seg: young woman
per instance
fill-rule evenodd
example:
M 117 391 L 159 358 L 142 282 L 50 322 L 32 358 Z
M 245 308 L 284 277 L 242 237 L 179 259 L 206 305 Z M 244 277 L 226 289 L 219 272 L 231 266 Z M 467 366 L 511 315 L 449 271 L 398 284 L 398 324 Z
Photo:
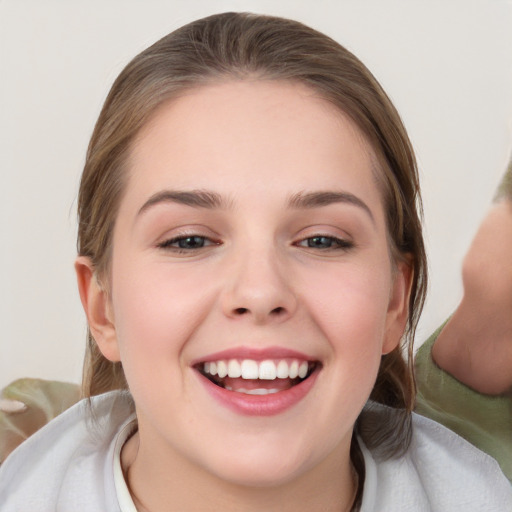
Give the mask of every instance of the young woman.
M 79 255 L 76 265 L 80 293 L 90 330 L 84 376 L 84 392 L 90 399 L 72 408 L 36 434 L 8 458 L 0 474 L 0 494 L 7 510 L 136 510 L 140 511 L 253 510 L 381 510 L 503 510 L 512 505 L 512 491 L 495 462 L 435 423 L 411 415 L 415 397 L 410 343 L 426 292 L 426 267 L 419 215 L 419 187 L 413 152 L 398 114 L 372 75 L 352 54 L 327 37 L 291 20 L 230 13 L 199 20 L 170 34 L 135 58 L 118 77 L 107 99 L 91 139 L 79 195 Z

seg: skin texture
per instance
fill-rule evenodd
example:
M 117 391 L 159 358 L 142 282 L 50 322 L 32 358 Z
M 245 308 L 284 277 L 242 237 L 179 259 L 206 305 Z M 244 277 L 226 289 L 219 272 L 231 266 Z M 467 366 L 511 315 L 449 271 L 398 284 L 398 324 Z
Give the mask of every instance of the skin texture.
M 372 389 L 382 355 L 397 346 L 406 322 L 410 271 L 405 265 L 391 263 L 381 196 L 374 176 L 372 152 L 351 121 L 304 86 L 278 82 L 246 81 L 222 83 L 198 88 L 165 105 L 142 130 L 131 151 L 128 184 L 115 225 L 111 271 L 107 288 L 100 286 L 86 257 L 78 259 L 76 265 L 81 296 L 94 337 L 105 356 L 113 361 L 121 360 L 136 404 L 140 430 L 123 448 L 122 461 L 132 493 L 141 510 L 176 510 L 343 510 L 351 504 L 355 484 L 348 457 L 353 425 Z M 279 414 L 264 417 L 239 414 L 211 399 L 191 364 L 213 352 L 240 347 L 251 348 L 277 347 L 299 351 L 322 363 L 322 368 L 311 391 L 302 400 Z M 222 196 L 224 205 L 208 209 L 163 201 L 142 207 L 163 190 L 208 190 Z M 322 206 L 296 208 L 289 205 L 290 197 L 320 191 L 340 191 L 357 197 L 362 204 L 344 201 Z M 176 243 L 161 247 L 162 242 L 192 235 L 205 237 L 205 247 L 178 252 Z M 307 246 L 314 236 L 328 237 L 328 249 Z
M 465 257 L 463 271 L 464 296 L 456 311 L 437 339 L 432 352 L 434 359 L 439 366 L 470 387 L 482 393 L 497 395 L 510 392 L 512 388 L 512 204 L 506 198 L 492 207 L 482 222 Z

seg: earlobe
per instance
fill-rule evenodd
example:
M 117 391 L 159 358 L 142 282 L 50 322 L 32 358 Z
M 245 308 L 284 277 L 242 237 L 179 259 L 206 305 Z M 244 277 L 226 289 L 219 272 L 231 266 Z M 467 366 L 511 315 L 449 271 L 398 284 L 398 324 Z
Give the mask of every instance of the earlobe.
M 405 330 L 407 324 L 409 313 L 409 302 L 411 291 L 413 272 L 412 266 L 406 261 L 399 261 L 396 265 L 387 313 L 385 338 L 383 342 L 382 353 L 387 354 L 396 348 L 399 344 Z
M 96 277 L 92 264 L 89 258 L 80 255 L 75 262 L 75 268 L 81 302 L 87 317 L 89 328 L 94 339 L 103 355 L 109 360 L 113 362 L 120 361 L 119 351 L 115 327 L 110 300 L 107 292 L 101 285 Z

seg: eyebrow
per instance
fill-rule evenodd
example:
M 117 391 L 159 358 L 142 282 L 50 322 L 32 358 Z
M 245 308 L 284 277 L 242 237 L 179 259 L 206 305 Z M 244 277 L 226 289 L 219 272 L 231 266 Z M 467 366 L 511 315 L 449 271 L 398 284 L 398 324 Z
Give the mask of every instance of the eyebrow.
M 193 190 L 189 191 L 169 190 L 163 190 L 152 195 L 144 204 L 140 209 L 137 215 L 138 216 L 153 206 L 162 203 L 176 203 L 196 208 L 213 209 L 227 209 L 232 206 L 232 203 L 216 192 L 205 190 Z M 353 194 L 348 192 L 332 191 L 315 191 L 313 192 L 300 192 L 292 195 L 288 201 L 288 208 L 297 209 L 312 209 L 327 206 L 338 203 L 347 203 L 358 207 L 365 211 L 373 222 L 375 222 L 372 212 L 365 202 Z
M 219 194 L 214 192 L 202 190 L 181 191 L 169 190 L 163 190 L 152 195 L 144 204 L 140 209 L 137 215 L 139 215 L 153 206 L 162 203 L 176 203 L 197 208 L 214 209 L 227 208 L 230 204 Z
M 347 203 L 358 207 L 367 213 L 374 224 L 376 222 L 370 209 L 365 202 L 353 194 L 347 192 L 331 191 L 316 191 L 314 192 L 300 192 L 290 197 L 288 204 L 290 208 L 299 209 L 312 209 L 338 203 Z

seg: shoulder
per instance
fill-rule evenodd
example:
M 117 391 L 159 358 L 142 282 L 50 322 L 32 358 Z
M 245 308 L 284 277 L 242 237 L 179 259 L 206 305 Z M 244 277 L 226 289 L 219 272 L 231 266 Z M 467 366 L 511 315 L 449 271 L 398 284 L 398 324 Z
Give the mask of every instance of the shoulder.
M 380 459 L 361 443 L 366 469 L 366 477 L 361 512 L 380 511 L 409 512 L 453 512 L 461 510 L 468 512 L 475 512 L 483 510 L 490 512 L 500 512 L 504 510 L 512 510 L 512 488 L 494 459 L 480 451 L 460 437 L 436 422 L 415 414 L 413 414 L 413 432 L 409 449 L 402 457 L 385 460 Z
M 127 392 L 111 392 L 92 399 L 90 404 L 85 400 L 78 403 L 53 420 L 23 443 L 12 453 L 0 467 L 0 503 L 4 503 L 2 511 L 9 512 L 22 509 L 43 511 L 55 510 L 58 506 L 65 510 L 77 510 L 77 503 L 84 510 L 83 496 L 88 496 L 88 510 L 99 510 L 110 499 L 115 498 L 111 468 L 108 463 L 108 453 L 112 451 L 116 434 L 131 417 L 133 412 L 132 400 Z

